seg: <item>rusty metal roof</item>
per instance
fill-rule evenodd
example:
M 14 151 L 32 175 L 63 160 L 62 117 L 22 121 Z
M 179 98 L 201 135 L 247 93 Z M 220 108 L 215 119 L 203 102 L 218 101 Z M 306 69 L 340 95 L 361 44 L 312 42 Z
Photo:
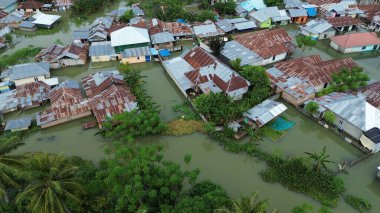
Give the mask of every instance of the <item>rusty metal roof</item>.
M 265 59 L 271 57 L 284 53 L 291 52 L 289 44 L 293 39 L 284 29 L 280 28 L 276 28 L 276 29 L 256 31 L 256 32 L 249 33 L 237 35 L 235 36 L 235 40 L 247 48 L 256 53 L 261 57 Z

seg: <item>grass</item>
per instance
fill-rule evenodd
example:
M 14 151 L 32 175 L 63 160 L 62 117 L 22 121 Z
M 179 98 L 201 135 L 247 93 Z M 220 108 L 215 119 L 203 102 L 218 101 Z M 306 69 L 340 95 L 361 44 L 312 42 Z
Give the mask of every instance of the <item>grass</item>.
M 201 121 L 197 120 L 193 120 L 175 119 L 177 120 L 173 120 L 167 123 L 167 129 L 164 133 L 165 135 L 176 136 L 187 135 L 192 134 L 196 132 L 204 132 L 204 126 L 203 128 L 204 123 Z
M 15 65 L 16 64 L 25 63 L 33 61 L 34 57 L 40 52 L 42 48 L 38 47 L 30 46 L 25 48 L 17 50 L 17 51 L 10 55 L 3 55 L 0 59 L 0 70 L 2 70 L 9 66 Z

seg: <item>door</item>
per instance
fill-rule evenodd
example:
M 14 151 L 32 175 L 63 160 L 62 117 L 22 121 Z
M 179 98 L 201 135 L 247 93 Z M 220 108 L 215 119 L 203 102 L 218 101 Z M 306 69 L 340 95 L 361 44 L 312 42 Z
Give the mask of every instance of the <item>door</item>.
M 376 50 L 378 47 L 378 45 L 375 45 L 373 48 L 373 50 Z

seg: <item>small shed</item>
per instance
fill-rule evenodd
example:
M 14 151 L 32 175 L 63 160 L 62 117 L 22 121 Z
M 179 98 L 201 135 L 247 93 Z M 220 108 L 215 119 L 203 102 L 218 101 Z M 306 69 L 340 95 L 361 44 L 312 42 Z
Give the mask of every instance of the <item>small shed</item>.
M 29 21 L 24 21 L 22 22 L 21 22 L 19 26 L 19 30 L 23 31 L 32 32 L 36 31 L 37 29 L 36 23 L 35 25 L 33 22 Z
M 367 131 L 363 132 L 362 136 L 360 138 L 360 142 L 361 142 L 363 146 L 370 150 L 374 153 L 380 151 L 380 129 L 377 127 L 375 127 Z
M 151 61 L 151 53 L 149 47 L 136 47 L 138 48 L 133 48 L 125 49 L 122 53 L 122 63 L 130 63 L 130 64 L 134 63 L 138 63 L 147 62 Z
M 263 126 L 278 116 L 282 113 L 287 110 L 287 107 L 283 104 L 282 103 L 271 100 L 267 99 L 269 100 L 266 100 L 260 104 L 250 109 L 246 112 L 243 114 L 244 118 L 245 118 L 256 124 L 256 127 L 260 127 Z
M 9 130 L 13 132 L 18 131 L 27 130 L 31 126 L 32 118 L 33 117 L 27 117 L 23 118 L 14 120 L 10 120 L 7 122 L 4 130 Z
M 288 11 L 291 18 L 291 21 L 295 23 L 302 24 L 306 23 L 308 19 L 307 9 L 289 9 Z

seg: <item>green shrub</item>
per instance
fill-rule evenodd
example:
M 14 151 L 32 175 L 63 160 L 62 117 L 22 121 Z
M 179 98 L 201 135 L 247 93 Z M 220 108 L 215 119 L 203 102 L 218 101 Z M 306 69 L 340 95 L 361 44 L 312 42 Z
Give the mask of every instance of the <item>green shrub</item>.
M 368 201 L 362 198 L 360 198 L 350 194 L 344 196 L 345 202 L 351 206 L 355 209 L 362 213 L 363 212 L 369 212 L 372 206 Z

